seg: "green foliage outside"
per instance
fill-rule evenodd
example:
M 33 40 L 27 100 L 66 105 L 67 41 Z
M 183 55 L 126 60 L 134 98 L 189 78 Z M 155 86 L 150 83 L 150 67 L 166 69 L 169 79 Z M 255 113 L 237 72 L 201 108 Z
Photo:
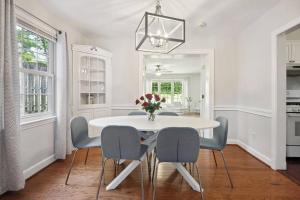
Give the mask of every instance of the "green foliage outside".
M 19 51 L 22 60 L 22 64 L 24 68 L 26 68 L 35 69 L 38 65 L 38 69 L 42 71 L 47 71 L 48 60 L 47 59 L 48 54 L 49 44 L 48 40 L 38 35 L 19 26 L 18 25 L 16 29 L 17 33 L 17 36 Z

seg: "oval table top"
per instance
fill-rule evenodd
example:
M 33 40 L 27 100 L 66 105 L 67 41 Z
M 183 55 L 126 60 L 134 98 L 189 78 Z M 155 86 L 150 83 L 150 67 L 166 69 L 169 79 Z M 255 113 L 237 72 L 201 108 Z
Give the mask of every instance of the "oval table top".
M 89 123 L 92 127 L 103 128 L 110 125 L 131 126 L 135 128 L 140 131 L 158 131 L 164 128 L 169 127 L 189 127 L 197 129 L 197 130 L 204 129 L 214 128 L 219 126 L 219 122 L 198 117 L 184 116 L 163 116 L 157 115 L 154 121 L 149 121 L 146 115 L 142 115 L 144 116 L 123 116 L 107 117 L 90 120 Z

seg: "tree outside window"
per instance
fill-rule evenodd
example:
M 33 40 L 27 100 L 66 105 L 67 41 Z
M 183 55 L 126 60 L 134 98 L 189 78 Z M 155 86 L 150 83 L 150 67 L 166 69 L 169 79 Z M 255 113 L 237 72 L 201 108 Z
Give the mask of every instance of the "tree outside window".
M 18 47 L 20 70 L 20 89 L 21 111 L 22 115 L 35 113 L 39 113 L 51 111 L 51 104 L 48 100 L 53 98 L 53 79 L 54 47 L 54 43 L 48 39 L 40 35 L 35 33 L 24 27 L 18 24 L 16 28 L 17 35 Z
M 179 104 L 184 105 L 184 87 L 183 82 L 182 80 L 178 80 L 162 81 L 158 80 L 156 81 L 152 81 L 152 85 L 151 83 L 152 89 L 152 93 L 156 93 L 159 94 L 166 99 L 166 103 L 169 104 Z

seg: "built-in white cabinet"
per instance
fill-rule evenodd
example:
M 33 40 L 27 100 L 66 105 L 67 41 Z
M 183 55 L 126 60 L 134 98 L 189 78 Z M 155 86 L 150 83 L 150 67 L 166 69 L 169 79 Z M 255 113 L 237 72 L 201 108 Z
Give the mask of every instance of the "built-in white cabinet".
M 111 60 L 112 54 L 105 50 L 98 47 L 87 45 L 72 45 L 73 57 L 73 116 L 84 116 L 88 120 L 108 116 L 111 114 L 111 69 Z M 96 130 L 90 126 L 90 135 L 97 135 Z
M 296 41 L 288 41 L 288 43 L 286 45 L 286 62 L 289 63 L 300 63 L 300 41 L 294 40 Z

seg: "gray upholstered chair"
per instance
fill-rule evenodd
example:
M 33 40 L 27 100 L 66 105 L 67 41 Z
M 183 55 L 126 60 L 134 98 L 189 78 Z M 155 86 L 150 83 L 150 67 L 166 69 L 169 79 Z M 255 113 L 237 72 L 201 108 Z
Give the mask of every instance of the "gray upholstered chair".
M 76 149 L 71 162 L 67 176 L 65 183 L 67 186 L 68 181 L 74 162 L 77 152 L 80 149 L 87 149 L 87 152 L 85 160 L 85 164 L 86 164 L 88 156 L 89 150 L 89 148 L 97 147 L 101 148 L 101 140 L 100 136 L 98 137 L 90 138 L 88 135 L 88 124 L 87 120 L 83 117 L 78 116 L 80 117 L 74 117 L 71 121 L 70 128 L 71 126 L 71 137 L 73 146 L 78 149 Z
M 133 127 L 127 126 L 108 126 L 103 129 L 101 134 L 102 148 L 102 167 L 97 193 L 96 199 L 98 199 L 100 191 L 100 188 L 105 168 L 105 164 L 107 160 L 111 159 L 118 162 L 120 160 L 131 160 L 140 161 L 140 165 L 141 189 L 141 196 L 144 200 L 143 176 L 142 159 L 147 156 L 148 146 L 140 143 L 140 137 L 137 130 Z
M 155 175 L 153 176 L 154 182 L 153 196 L 153 200 L 155 199 L 156 191 L 157 173 L 159 164 L 164 162 L 177 163 L 189 163 L 195 164 L 196 169 L 198 177 L 199 186 L 202 188 L 198 168 L 196 163 L 198 159 L 199 149 L 199 137 L 198 133 L 195 129 L 191 128 L 185 128 L 171 127 L 160 130 L 157 138 L 156 151 L 155 149 L 156 155 L 154 158 L 154 163 L 156 163 L 156 159 L 158 162 L 154 168 Z M 201 197 L 203 200 L 203 192 L 201 189 Z
M 169 116 L 179 116 L 177 113 L 173 112 L 161 112 L 159 113 L 158 114 L 158 115 Z
M 217 117 L 216 120 L 217 121 L 221 124 L 219 125 L 221 126 L 214 128 L 213 133 L 213 138 L 208 138 L 200 137 L 200 147 L 201 149 L 205 149 L 212 150 L 216 167 L 217 165 L 217 163 L 214 151 L 218 151 L 222 153 L 221 154 L 224 164 L 227 174 L 229 180 L 232 188 L 233 188 L 233 184 L 228 170 L 226 162 L 224 157 L 223 150 L 225 147 L 227 142 L 228 128 L 228 120 L 224 117 Z

